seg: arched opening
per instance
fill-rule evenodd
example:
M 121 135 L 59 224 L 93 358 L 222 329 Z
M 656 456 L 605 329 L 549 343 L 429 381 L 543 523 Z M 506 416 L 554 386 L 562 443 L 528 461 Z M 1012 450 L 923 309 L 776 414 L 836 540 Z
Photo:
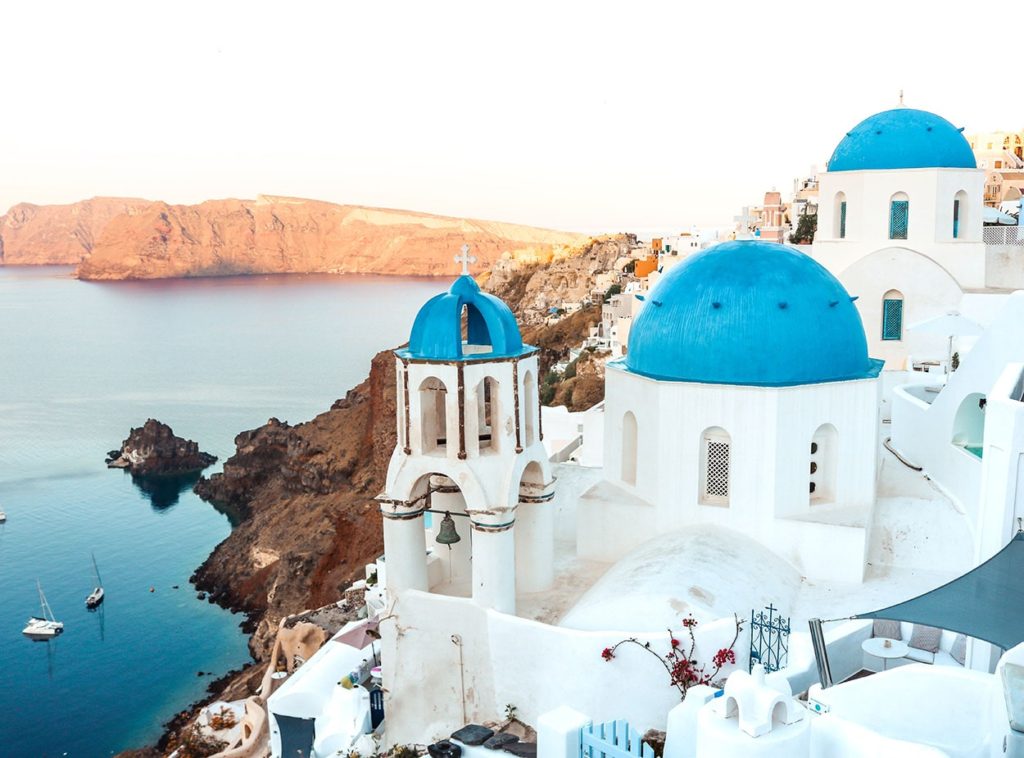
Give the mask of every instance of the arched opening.
M 524 446 L 528 447 L 536 441 L 536 423 L 538 403 L 538 393 L 533 371 L 525 371 L 523 382 L 523 400 L 525 436 Z
M 515 579 L 517 592 L 532 593 L 547 589 L 553 581 L 554 535 L 553 493 L 549 489 L 541 464 L 537 461 L 531 461 L 525 468 L 520 479 L 514 529 L 515 551 Z
M 833 221 L 834 225 L 833 234 L 833 238 L 845 239 L 846 235 L 847 221 L 847 202 L 845 193 L 837 192 L 835 198 Z
M 964 231 L 970 229 L 967 225 L 968 199 L 967 193 L 962 190 L 956 193 L 953 203 L 953 239 L 961 239 Z
M 771 715 L 772 729 L 786 725 L 787 711 L 786 702 L 780 700 L 772 707 Z
M 478 439 L 480 452 L 498 449 L 499 431 L 496 426 L 500 417 L 499 408 L 499 382 L 492 377 L 486 377 L 478 383 L 476 390 L 476 396 L 478 419 Z
M 465 304 L 462 309 L 461 320 L 464 339 L 463 354 L 479 354 L 493 352 L 493 344 L 489 328 L 485 319 L 479 309 L 471 304 Z
M 982 457 L 987 400 L 985 395 L 980 393 L 971 393 L 965 397 L 958 408 L 954 420 L 951 440 L 952 444 L 979 458 Z
M 424 521 L 428 585 L 431 592 L 455 597 L 470 597 L 472 593 L 472 550 L 473 534 L 467 514 L 465 497 L 456 482 L 444 474 L 435 473 L 426 475 L 416 485 L 414 493 L 426 493 L 426 507 L 434 512 L 424 514 Z M 459 539 L 451 541 L 455 535 Z
M 837 447 L 838 435 L 836 428 L 830 422 L 822 425 L 814 432 L 810 445 L 809 482 L 809 496 L 811 504 L 821 504 L 835 502 L 836 498 Z
M 889 341 L 897 341 L 902 340 L 903 306 L 903 294 L 897 290 L 889 290 L 883 295 L 882 312 L 882 340 Z
M 909 215 L 909 197 L 904 193 L 900 192 L 893 195 L 890 201 L 889 238 L 894 240 L 898 239 L 905 240 L 908 238 Z
M 637 449 L 638 439 L 636 418 L 632 412 L 626 412 L 623 418 L 621 461 L 621 479 L 626 484 L 635 486 L 637 481 L 638 450 Z
M 701 439 L 701 463 L 700 502 L 705 505 L 728 506 L 730 497 L 731 437 L 723 428 L 713 427 L 703 431 Z
M 443 454 L 446 450 L 447 438 L 447 392 L 445 384 L 439 379 L 435 377 L 429 377 L 420 384 L 419 391 L 421 441 L 422 452 L 426 454 L 439 452 Z

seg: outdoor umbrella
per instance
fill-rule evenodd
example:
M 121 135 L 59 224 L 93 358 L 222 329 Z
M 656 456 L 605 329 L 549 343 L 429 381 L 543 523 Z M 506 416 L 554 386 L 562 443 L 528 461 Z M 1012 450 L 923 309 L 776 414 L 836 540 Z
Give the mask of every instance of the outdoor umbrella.
M 368 646 L 372 646 L 373 642 L 381 638 L 378 630 L 379 622 L 377 618 L 369 618 L 353 624 L 333 638 L 335 642 L 339 642 L 361 650 Z M 377 660 L 376 648 L 371 647 L 375 665 Z
M 984 331 L 984 327 L 956 311 L 950 311 L 944 314 L 922 321 L 908 327 L 909 330 L 923 333 L 940 334 L 948 337 L 948 355 L 946 369 L 946 373 L 949 373 L 952 357 L 952 337 L 971 336 L 980 336 Z

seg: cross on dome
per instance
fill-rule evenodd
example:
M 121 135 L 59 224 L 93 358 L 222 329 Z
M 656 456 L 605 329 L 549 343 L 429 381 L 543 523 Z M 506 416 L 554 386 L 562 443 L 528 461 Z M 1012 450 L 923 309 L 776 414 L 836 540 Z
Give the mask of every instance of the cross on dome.
M 454 259 L 456 263 L 462 263 L 462 275 L 466 276 L 469 275 L 469 265 L 477 262 L 477 258 L 473 256 L 469 255 L 470 248 L 468 244 L 463 244 L 461 248 L 461 253 L 456 255 Z

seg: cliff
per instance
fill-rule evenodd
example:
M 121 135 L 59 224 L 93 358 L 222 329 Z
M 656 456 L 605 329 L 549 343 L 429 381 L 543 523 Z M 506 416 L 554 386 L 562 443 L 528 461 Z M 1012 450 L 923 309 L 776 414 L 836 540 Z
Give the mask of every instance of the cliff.
M 78 278 L 98 280 L 143 279 L 273 273 L 362 273 L 400 275 L 447 275 L 455 271 L 453 257 L 463 243 L 469 244 L 480 265 L 489 266 L 504 255 L 516 259 L 545 260 L 586 240 L 580 235 L 498 222 L 447 217 L 415 212 L 340 205 L 314 200 L 261 196 L 254 200 L 212 200 L 196 205 L 171 205 L 158 201 L 135 213 L 121 215 L 111 220 L 78 270 Z
M 28 203 L 17 204 L 0 217 L 0 265 L 77 265 L 92 252 L 97 240 L 112 219 L 119 216 L 131 216 L 152 203 L 148 200 L 100 197 L 65 205 L 36 205 Z

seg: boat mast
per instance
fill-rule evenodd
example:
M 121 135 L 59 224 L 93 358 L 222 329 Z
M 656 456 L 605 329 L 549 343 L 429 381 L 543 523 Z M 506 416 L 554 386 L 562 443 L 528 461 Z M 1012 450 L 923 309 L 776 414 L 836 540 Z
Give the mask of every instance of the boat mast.
M 98 567 L 96 562 L 94 553 L 91 554 L 94 568 L 94 572 L 96 577 L 98 586 L 102 587 L 102 581 L 99 574 Z
M 37 588 L 39 593 L 42 611 L 45 618 L 53 623 L 55 618 L 47 602 L 41 587 L 41 584 L 37 578 Z

